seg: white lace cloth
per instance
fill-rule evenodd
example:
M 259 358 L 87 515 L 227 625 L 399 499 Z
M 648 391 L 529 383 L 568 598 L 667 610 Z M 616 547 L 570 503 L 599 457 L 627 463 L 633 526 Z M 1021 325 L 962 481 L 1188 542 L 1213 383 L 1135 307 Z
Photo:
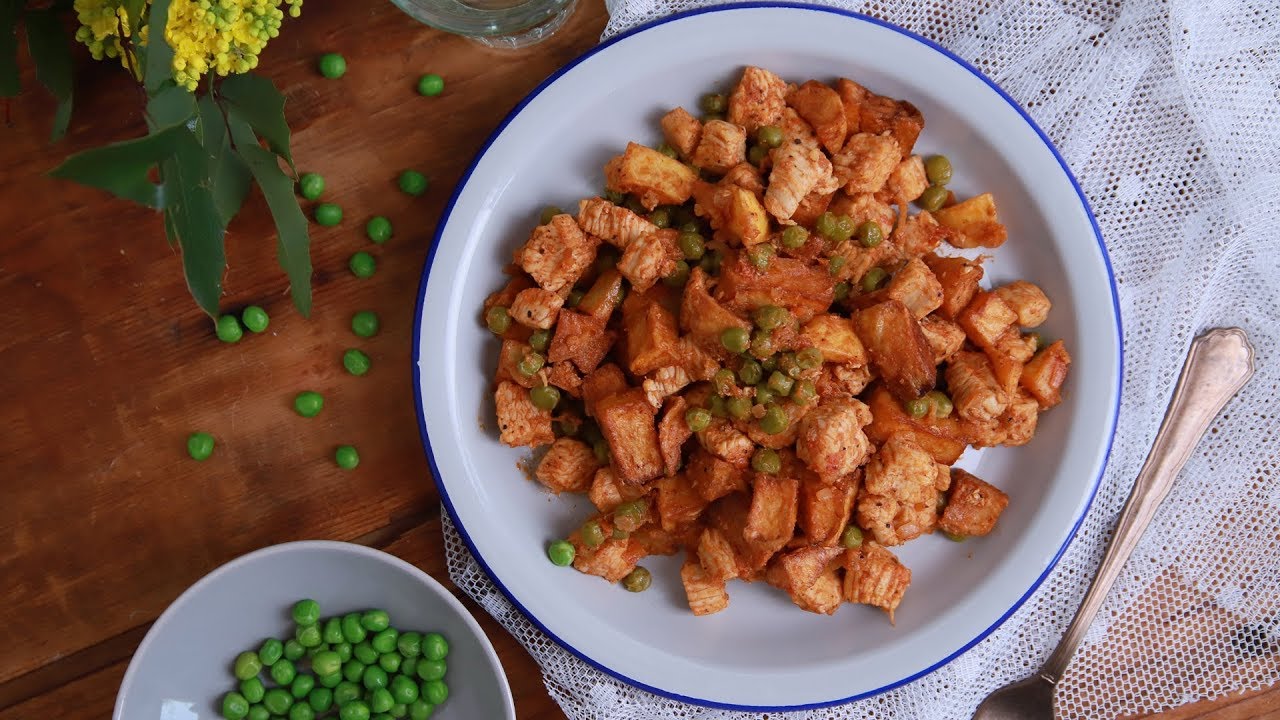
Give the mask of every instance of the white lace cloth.
M 1258 373 L 1225 411 L 1192 458 L 1112 593 L 1059 689 L 1059 716 L 1066 718 L 1107 718 L 1148 712 L 1280 682 L 1280 366 L 1280 226 L 1274 221 L 1280 193 L 1280 4 L 1242 0 L 875 0 L 829 3 L 888 20 L 937 41 L 979 68 L 1020 101 L 1059 147 L 1090 199 L 1112 256 L 1124 319 L 1126 364 L 1119 428 L 1106 475 L 1092 510 L 1059 566 L 1029 601 L 997 631 L 951 664 L 913 683 L 864 701 L 808 714 L 812 718 L 967 718 L 987 692 L 1038 667 L 1055 644 L 1091 578 L 1111 528 L 1157 428 L 1190 339 L 1207 327 L 1236 325 L 1245 328 L 1257 350 Z M 685 705 L 626 686 L 581 662 L 543 635 L 505 600 L 471 558 L 446 517 L 445 532 L 451 577 L 526 646 L 544 669 L 547 688 L 570 718 L 735 718 L 737 714 Z M 703 0 L 613 0 L 606 37 L 655 18 L 708 3 Z

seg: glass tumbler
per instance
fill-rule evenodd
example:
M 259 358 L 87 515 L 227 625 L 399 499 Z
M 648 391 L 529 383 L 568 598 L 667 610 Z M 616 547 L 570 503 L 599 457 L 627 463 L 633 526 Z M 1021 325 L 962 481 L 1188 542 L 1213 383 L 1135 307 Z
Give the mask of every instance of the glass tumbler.
M 538 43 L 557 31 L 572 14 L 577 0 L 391 0 L 395 5 L 417 20 L 435 28 L 467 37 L 485 46 L 504 49 L 517 49 Z

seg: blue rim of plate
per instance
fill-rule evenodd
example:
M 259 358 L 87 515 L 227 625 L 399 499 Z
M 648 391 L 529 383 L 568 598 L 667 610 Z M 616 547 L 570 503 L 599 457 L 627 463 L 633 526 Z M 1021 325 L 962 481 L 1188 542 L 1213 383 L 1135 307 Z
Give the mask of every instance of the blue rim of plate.
M 935 42 L 889 22 L 856 12 L 802 3 L 784 2 L 736 2 L 689 10 L 637 26 L 591 48 L 547 77 L 514 107 L 490 135 L 459 180 L 441 216 L 423 268 L 416 305 L 412 355 L 413 386 L 420 436 L 444 506 L 469 552 L 501 593 L 538 629 L 583 662 L 627 684 L 666 698 L 714 709 L 757 712 L 781 712 L 817 709 L 841 705 L 881 694 L 929 674 L 960 656 L 1000 627 L 1045 581 L 1070 545 L 1093 504 L 1110 459 L 1119 415 L 1124 363 L 1124 350 L 1120 308 L 1112 263 L 1094 213 L 1080 185 L 1052 141 L 1017 101 L 971 64 Z M 438 245 L 461 193 L 493 143 L 528 104 L 564 74 L 601 51 L 638 33 L 692 16 L 743 9 L 777 9 L 782 8 L 828 13 L 864 22 L 901 34 L 943 55 L 985 83 L 1013 108 L 1040 138 L 1070 182 L 1088 218 L 1109 278 L 1117 344 L 1115 401 L 1103 461 L 1093 482 L 1086 502 L 1067 537 L 1036 581 L 1000 618 L 959 649 L 929 667 L 888 685 L 843 698 L 794 706 L 760 706 L 731 704 L 677 694 L 637 681 L 607 667 L 565 642 L 529 612 L 500 580 L 479 553 L 458 516 L 440 474 L 427 433 L 421 391 L 420 349 L 423 312 L 428 282 Z

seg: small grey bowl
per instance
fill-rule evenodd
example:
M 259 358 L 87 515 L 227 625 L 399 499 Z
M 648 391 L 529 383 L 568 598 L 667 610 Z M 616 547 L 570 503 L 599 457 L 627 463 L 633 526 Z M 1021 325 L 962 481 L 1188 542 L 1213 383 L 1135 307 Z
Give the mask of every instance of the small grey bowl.
M 244 555 L 211 572 L 183 593 L 155 622 L 137 650 L 124 676 L 114 709 L 113 720 L 220 720 L 222 696 L 238 686 L 230 668 L 238 652 L 257 649 L 268 636 L 288 640 L 294 629 L 289 610 L 298 599 L 311 598 L 319 602 L 323 618 L 369 608 L 385 608 L 397 629 L 441 632 L 450 643 L 447 677 L 450 694 L 432 718 L 516 718 L 513 701 L 500 661 L 479 625 L 458 600 L 426 573 L 394 556 L 358 545 L 324 540 L 279 544 Z

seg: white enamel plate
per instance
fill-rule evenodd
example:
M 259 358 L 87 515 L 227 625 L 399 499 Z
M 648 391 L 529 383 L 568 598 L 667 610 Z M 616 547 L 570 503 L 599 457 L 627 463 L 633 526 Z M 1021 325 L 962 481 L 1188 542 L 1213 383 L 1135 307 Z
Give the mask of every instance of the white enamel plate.
M 455 191 L 424 271 L 414 349 L 420 421 L 443 499 L 469 547 L 501 590 L 539 627 L 580 658 L 633 685 L 675 698 L 713 706 L 758 709 L 796 709 L 837 703 L 887 690 L 943 665 L 993 630 L 1039 585 L 1065 548 L 1092 501 L 1107 456 L 1118 407 L 1121 355 L 1119 316 L 1107 256 L 1084 197 L 1048 140 L 1013 101 L 973 68 L 921 38 L 867 17 L 804 6 L 727 6 L 674 17 L 612 40 L 569 65 L 526 98 L 499 128 Z M 916 152 L 948 154 L 957 170 L 952 186 L 961 197 L 993 191 L 1011 238 L 986 266 L 994 284 L 1025 278 L 1042 286 L 1055 304 L 1042 333 L 1065 341 L 1074 359 L 1062 404 L 1042 416 L 1038 434 L 1027 447 L 995 449 L 965 460 L 978 475 L 1008 492 L 1012 501 L 992 535 L 958 544 L 933 535 L 894 549 L 914 574 L 893 626 L 878 609 L 847 604 L 831 617 L 806 613 L 765 583 L 730 582 L 730 608 L 701 619 L 688 612 L 678 575 L 679 558 L 646 558 L 655 580 L 651 590 L 637 594 L 547 562 L 544 546 L 577 526 L 590 513 L 586 498 L 553 498 L 516 468 L 524 452 L 504 447 L 497 439 L 490 388 L 499 344 L 480 322 L 482 301 L 505 281 L 501 269 L 525 240 L 545 204 L 576 209 L 578 200 L 601 192 L 604 163 L 631 142 L 659 143 L 658 118 L 674 105 L 695 108 L 701 92 L 730 89 L 747 64 L 766 67 L 792 82 L 848 76 L 881 94 L 912 101 L 927 118 Z

